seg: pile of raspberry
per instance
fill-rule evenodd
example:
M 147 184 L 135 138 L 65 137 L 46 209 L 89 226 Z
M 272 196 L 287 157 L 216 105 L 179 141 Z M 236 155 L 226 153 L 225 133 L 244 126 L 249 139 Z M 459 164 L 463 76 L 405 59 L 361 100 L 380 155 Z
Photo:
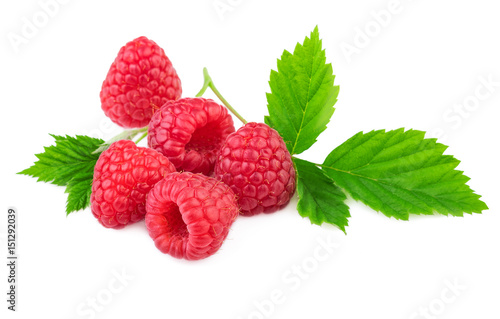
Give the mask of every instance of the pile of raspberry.
M 174 257 L 194 260 L 206 258 L 218 251 L 226 237 L 232 224 L 239 215 L 249 216 L 274 212 L 287 204 L 295 191 L 295 171 L 290 154 L 278 132 L 263 123 L 247 123 L 235 131 L 233 120 L 226 107 L 208 99 L 198 97 L 181 99 L 181 81 L 163 49 L 147 37 L 140 37 L 122 46 L 103 83 L 100 95 L 103 112 L 115 123 L 125 128 L 147 128 L 148 147 L 139 147 L 131 140 L 120 140 L 112 143 L 108 149 L 101 153 L 94 170 L 91 199 L 91 212 L 104 227 L 118 229 L 144 219 L 149 234 L 160 251 Z

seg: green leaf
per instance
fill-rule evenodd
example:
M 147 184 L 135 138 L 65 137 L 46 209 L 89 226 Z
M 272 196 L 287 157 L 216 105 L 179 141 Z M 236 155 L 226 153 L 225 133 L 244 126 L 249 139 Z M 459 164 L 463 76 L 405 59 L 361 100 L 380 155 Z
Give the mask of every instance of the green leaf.
M 299 154 L 306 150 L 315 143 L 317 138 L 325 129 L 334 111 L 334 107 L 340 87 L 334 85 L 334 77 L 331 64 L 326 63 L 325 52 L 322 48 L 322 42 L 319 38 L 317 26 L 308 38 L 306 37 L 303 44 L 297 44 L 293 54 L 285 50 L 277 64 L 278 71 L 271 71 L 270 82 L 271 93 L 267 94 L 269 116 L 265 116 L 265 122 L 278 131 L 283 138 L 291 154 Z
M 348 224 L 349 212 L 349 207 L 344 203 L 346 196 L 339 187 L 335 185 L 333 181 L 323 174 L 323 172 L 313 163 L 300 159 L 294 158 L 294 162 L 297 174 L 297 191 L 299 198 L 297 206 L 299 214 L 303 217 L 308 217 L 313 224 L 321 225 L 324 222 L 335 225 L 345 232 L 345 228 Z
M 365 133 L 361 132 L 355 135 L 331 152 L 324 162 L 323 169 L 327 176 L 333 179 L 337 185 L 346 190 L 353 198 L 390 217 L 407 220 L 410 214 L 428 214 L 439 213 L 444 215 L 463 216 L 463 213 L 480 213 L 488 208 L 486 204 L 480 200 L 480 195 L 474 193 L 466 183 L 469 179 L 463 172 L 455 169 L 461 162 L 450 155 L 442 155 L 448 146 L 436 142 L 436 139 L 424 139 L 425 132 L 414 130 L 406 131 L 402 128 L 397 130 L 389 131 L 382 130 Z
M 77 135 L 76 138 L 68 136 L 64 137 L 50 134 L 55 139 L 56 145 L 44 147 L 45 152 L 34 155 L 39 159 L 31 167 L 20 172 L 18 174 L 28 175 L 39 179 L 37 181 L 49 182 L 59 186 L 64 186 L 78 173 L 92 170 L 100 154 L 92 154 L 104 141 L 100 139 Z
M 66 193 L 68 193 L 67 208 L 67 213 L 85 208 L 89 205 L 92 179 L 94 167 L 98 159 L 100 154 L 95 152 L 104 141 L 100 139 L 78 135 L 76 137 L 51 135 L 55 140 L 55 145 L 44 147 L 45 152 L 34 155 L 39 159 L 31 167 L 20 172 L 18 174 L 28 175 L 37 178 L 37 181 L 49 182 L 59 186 L 66 186 Z
M 93 177 L 93 172 L 88 172 L 84 175 L 73 179 L 67 184 L 65 192 L 68 194 L 66 210 L 67 215 L 74 211 L 78 211 L 87 208 L 90 204 L 91 189 L 92 185 Z

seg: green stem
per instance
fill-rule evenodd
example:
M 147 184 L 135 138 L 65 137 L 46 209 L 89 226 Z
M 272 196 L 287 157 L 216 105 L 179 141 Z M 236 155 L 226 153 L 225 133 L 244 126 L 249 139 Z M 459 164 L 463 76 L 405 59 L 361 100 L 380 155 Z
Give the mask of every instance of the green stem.
M 206 68 L 204 68 L 203 71 L 204 77 L 204 81 L 203 86 L 199 92 L 194 96 L 197 97 L 201 97 L 205 92 L 209 86 L 212 81 L 211 77 L 208 74 L 208 72 Z
M 137 135 L 144 132 L 143 136 L 135 143 L 137 143 L 147 135 L 148 126 L 143 128 L 128 130 L 126 130 L 113 137 L 104 143 L 92 153 L 95 154 L 100 153 L 102 152 L 109 148 L 110 145 L 115 142 L 121 140 L 131 140 Z
M 135 142 L 137 144 L 148 135 L 148 132 L 147 131 L 143 133 Z
M 204 81 L 202 89 L 196 95 L 196 97 L 200 97 L 204 94 L 208 87 L 210 87 L 210 88 L 214 93 L 229 110 L 244 124 L 247 124 L 247 121 L 235 110 L 221 94 L 217 89 L 215 86 L 213 81 L 208 72 L 207 68 L 204 68 L 203 71 L 204 77 Z

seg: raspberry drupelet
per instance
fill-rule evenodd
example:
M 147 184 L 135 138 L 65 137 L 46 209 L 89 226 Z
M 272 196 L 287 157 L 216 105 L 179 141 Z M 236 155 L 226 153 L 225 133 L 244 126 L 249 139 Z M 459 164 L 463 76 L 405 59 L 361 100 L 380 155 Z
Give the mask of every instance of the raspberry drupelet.
M 139 37 L 123 46 L 112 64 L 102 85 L 100 95 L 102 110 L 115 123 L 126 128 L 138 128 L 147 126 L 154 112 L 158 110 L 166 101 L 179 99 L 182 92 L 180 80 L 170 60 L 165 54 L 164 50 L 153 41 L 145 37 Z
M 101 154 L 94 168 L 91 198 L 91 210 L 93 214 L 104 227 L 118 229 L 122 228 L 129 224 L 142 220 L 146 212 L 145 208 L 146 196 L 150 189 L 168 173 L 175 172 L 175 168 L 165 156 L 151 149 L 143 147 L 139 147 L 133 142 L 129 140 L 121 140 L 114 143 Z
M 246 124 L 235 132 L 228 136 L 222 146 L 215 167 L 215 177 L 228 184 L 238 197 L 238 201 L 243 215 L 249 216 L 261 213 L 271 213 L 286 205 L 295 191 L 295 171 L 291 156 L 283 140 L 277 131 L 262 123 L 251 123 Z
M 146 211 L 146 226 L 152 239 L 159 250 L 174 257 L 192 260 L 202 259 L 212 255 L 219 250 L 228 233 L 230 226 L 239 214 L 239 210 L 234 193 L 226 184 L 201 174 L 195 174 L 188 172 L 168 174 L 164 179 L 157 183 L 147 196 Z

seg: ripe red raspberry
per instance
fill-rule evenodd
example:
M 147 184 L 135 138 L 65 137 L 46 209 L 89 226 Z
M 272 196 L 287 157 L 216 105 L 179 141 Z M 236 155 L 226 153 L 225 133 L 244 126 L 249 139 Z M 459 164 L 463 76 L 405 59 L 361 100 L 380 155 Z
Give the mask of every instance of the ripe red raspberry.
M 143 127 L 147 126 L 154 112 L 166 102 L 180 98 L 182 92 L 180 79 L 163 49 L 154 42 L 145 37 L 139 37 L 123 46 L 112 64 L 102 85 L 100 96 L 103 111 L 115 123 L 125 128 Z
M 114 143 L 105 151 L 101 154 L 95 166 L 92 185 L 91 208 L 93 214 L 104 227 L 119 229 L 129 224 L 137 222 L 143 218 L 146 213 L 145 209 L 146 195 L 152 187 L 168 173 L 175 172 L 175 168 L 166 157 L 151 149 L 136 146 L 134 142 L 127 140 L 121 140 Z
M 243 215 L 250 216 L 263 212 L 268 213 L 274 212 L 288 203 L 295 190 L 295 171 L 290 154 L 283 140 L 277 131 L 262 123 L 248 123 L 227 137 L 220 151 L 215 168 L 215 177 L 230 186 L 238 197 L 238 201 Z
M 212 100 L 201 98 L 183 98 L 176 101 L 168 101 L 152 118 L 148 130 L 148 145 L 166 156 L 175 166 L 179 170 L 208 175 L 212 174 L 218 150 L 227 136 L 235 130 L 232 118 L 225 107 L 216 103 Z
M 177 258 L 184 258 L 190 260 L 202 259 L 214 254 L 220 247 L 227 236 L 229 228 L 238 215 L 238 207 L 234 193 L 227 185 L 210 177 L 199 174 L 195 174 L 188 172 L 169 174 L 154 186 L 147 196 L 145 222 L 150 235 L 158 249 Z

